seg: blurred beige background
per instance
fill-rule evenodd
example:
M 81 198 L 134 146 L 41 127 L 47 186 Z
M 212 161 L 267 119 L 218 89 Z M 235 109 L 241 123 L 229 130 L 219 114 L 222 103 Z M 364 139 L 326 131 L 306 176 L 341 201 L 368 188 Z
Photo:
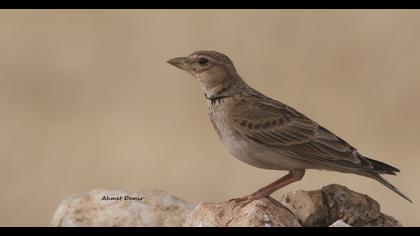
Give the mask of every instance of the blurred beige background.
M 384 211 L 402 221 L 405 226 L 420 226 L 419 149 L 420 125 L 420 11 L 380 10 L 1 10 L 0 15 L 0 183 L 2 190 L 0 205 L 0 226 L 46 226 L 60 200 L 69 195 L 101 187 L 120 187 L 132 190 L 162 189 L 192 202 L 225 200 L 247 194 L 285 174 L 285 172 L 263 170 L 246 165 L 230 156 L 220 142 L 207 116 L 206 103 L 198 85 L 189 75 L 167 64 L 167 59 L 188 54 L 197 49 L 219 50 L 231 57 L 243 78 L 251 85 L 270 96 L 288 103 L 348 141 L 366 155 L 396 166 L 403 171 L 399 175 L 386 177 L 414 200 L 414 204 L 409 203 L 377 182 L 363 177 L 330 172 L 308 171 L 304 180 L 275 193 L 278 198 L 282 192 L 300 189 L 315 189 L 331 183 L 343 184 L 354 190 L 368 194 L 380 202 Z

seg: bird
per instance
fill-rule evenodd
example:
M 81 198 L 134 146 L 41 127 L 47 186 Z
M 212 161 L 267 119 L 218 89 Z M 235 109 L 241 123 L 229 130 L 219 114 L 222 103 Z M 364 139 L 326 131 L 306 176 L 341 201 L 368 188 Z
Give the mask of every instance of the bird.
M 413 202 L 405 195 L 381 175 L 396 175 L 400 170 L 386 163 L 366 157 L 346 141 L 297 110 L 290 106 L 265 95 L 248 85 L 238 73 L 231 59 L 221 52 L 209 50 L 200 50 L 192 53 L 188 56 L 169 59 L 167 63 L 189 73 L 198 81 L 207 101 L 208 113 L 212 124 L 222 142 L 229 153 L 239 160 L 257 168 L 288 171 L 288 174 L 244 197 L 230 199 L 236 202 L 250 202 L 257 199 L 268 197 L 276 191 L 292 183 L 302 180 L 306 169 L 334 171 L 359 175 L 373 179 L 379 182 L 408 201 Z

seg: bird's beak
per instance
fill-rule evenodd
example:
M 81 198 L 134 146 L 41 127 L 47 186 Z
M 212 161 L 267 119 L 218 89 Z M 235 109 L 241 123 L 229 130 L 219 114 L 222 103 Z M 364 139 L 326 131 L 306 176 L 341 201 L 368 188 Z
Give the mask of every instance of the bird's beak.
M 189 68 L 189 64 L 187 62 L 187 57 L 176 57 L 178 58 L 174 58 L 167 61 L 170 64 L 174 66 L 183 70 L 188 70 Z

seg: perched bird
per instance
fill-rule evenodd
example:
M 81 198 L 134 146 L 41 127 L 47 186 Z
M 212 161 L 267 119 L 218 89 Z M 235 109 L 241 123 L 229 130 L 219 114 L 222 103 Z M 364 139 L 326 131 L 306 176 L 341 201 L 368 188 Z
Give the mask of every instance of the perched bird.
M 268 185 L 245 197 L 233 199 L 238 202 L 243 201 L 248 202 L 259 198 L 268 197 L 277 190 L 287 185 L 302 179 L 305 173 L 305 169 L 321 169 L 355 174 L 375 179 L 407 200 L 412 202 L 409 198 L 380 175 L 386 174 L 395 175 L 399 170 L 391 165 L 366 157 L 345 141 L 292 107 L 268 97 L 249 86 L 238 74 L 231 59 L 219 52 L 213 51 L 197 51 L 186 57 L 179 57 L 168 60 L 168 63 L 189 73 L 198 80 L 207 100 L 209 115 L 212 123 L 218 135 L 229 152 L 238 159 L 250 165 L 260 168 L 278 170 L 289 170 L 288 174 Z

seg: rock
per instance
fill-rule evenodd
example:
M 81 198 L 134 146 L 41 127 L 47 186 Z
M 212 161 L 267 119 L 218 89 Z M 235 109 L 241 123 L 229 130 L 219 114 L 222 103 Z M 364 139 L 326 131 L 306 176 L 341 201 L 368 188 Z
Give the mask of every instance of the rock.
M 351 227 L 351 226 L 347 224 L 342 220 L 339 220 L 329 226 L 330 227 Z
M 89 192 L 71 196 L 61 202 L 50 223 L 50 226 L 152 226 L 182 226 L 186 218 L 192 210 L 194 206 L 170 194 L 160 191 L 140 192 L 132 192 L 120 189 L 96 189 Z
M 385 214 L 381 213 L 380 217 L 371 222 L 365 225 L 362 226 L 366 227 L 402 227 L 402 224 L 394 218 Z
M 286 208 L 282 206 L 275 200 L 271 198 L 263 198 L 251 202 L 242 207 L 240 204 L 231 201 L 216 203 L 200 203 L 193 211 L 188 218 L 184 226 L 224 227 L 226 226 L 249 227 L 263 227 L 280 226 L 297 227 L 301 226 L 296 217 Z
M 295 192 L 289 193 L 283 196 L 281 203 L 290 209 L 296 216 L 303 226 L 327 226 L 341 220 L 348 225 L 353 226 L 400 226 L 401 224 L 395 219 L 380 212 L 380 206 L 378 202 L 366 195 L 355 192 L 343 186 L 333 184 L 324 187 L 320 190 L 310 191 L 304 191 L 300 190 Z
M 270 197 L 255 200 L 246 204 L 229 201 L 213 203 L 200 203 L 195 207 L 191 204 L 170 194 L 160 191 L 152 191 L 134 192 L 118 189 L 97 189 L 89 192 L 71 196 L 61 202 L 51 221 L 50 226 L 205 226 L 209 227 L 226 226 L 282 226 L 297 227 L 301 226 L 342 227 L 356 226 L 373 227 L 398 227 L 403 225 L 395 219 L 381 212 L 379 203 L 365 194 L 361 194 L 339 185 L 333 184 L 324 187 L 320 190 L 306 191 L 300 190 L 286 194 L 281 198 L 280 202 Z
M 329 224 L 334 222 L 339 219 L 341 219 L 350 225 L 355 226 L 362 226 L 378 218 L 381 214 L 380 209 L 378 202 L 374 200 L 367 195 L 354 192 L 343 186 L 333 184 L 322 188 L 321 190 L 324 195 L 325 202 L 329 209 L 329 214 L 327 222 Z
M 329 210 L 327 206 L 324 201 L 322 192 L 318 190 L 316 191 L 308 191 L 298 190 L 298 191 L 285 194 L 282 198 L 281 201 L 282 204 L 287 207 L 296 215 L 300 222 L 304 226 L 318 226 L 327 225 L 328 212 Z

